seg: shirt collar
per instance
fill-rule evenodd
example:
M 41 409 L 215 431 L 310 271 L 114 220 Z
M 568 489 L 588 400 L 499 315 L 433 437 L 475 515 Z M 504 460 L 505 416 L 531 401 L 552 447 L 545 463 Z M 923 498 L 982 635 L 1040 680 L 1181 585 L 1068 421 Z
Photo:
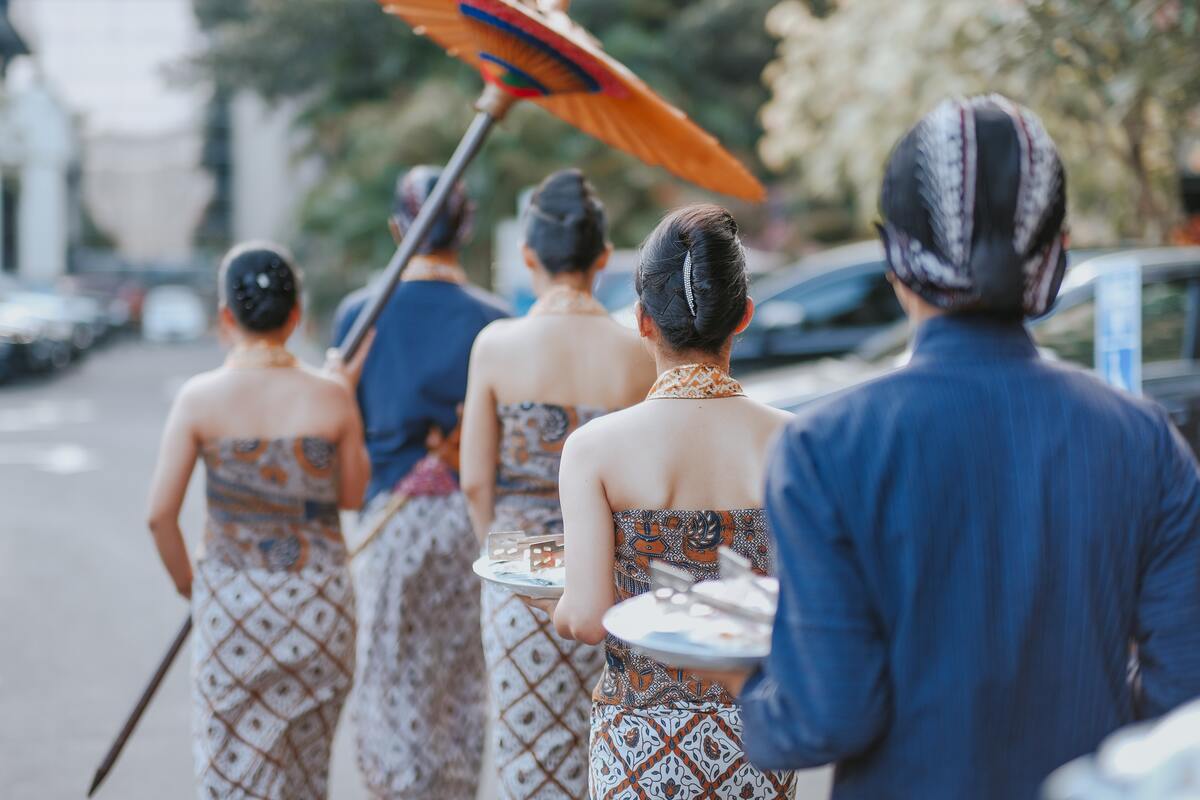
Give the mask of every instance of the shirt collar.
M 1038 351 L 1023 322 L 960 314 L 948 314 L 928 320 L 917 329 L 913 343 L 913 361 L 1020 359 L 1038 358 Z

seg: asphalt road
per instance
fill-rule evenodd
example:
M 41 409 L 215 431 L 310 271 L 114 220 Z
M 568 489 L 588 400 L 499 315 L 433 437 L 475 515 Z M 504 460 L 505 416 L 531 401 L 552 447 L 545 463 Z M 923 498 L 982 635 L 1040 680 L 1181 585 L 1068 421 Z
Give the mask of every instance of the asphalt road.
M 6 800 L 76 800 L 83 797 L 98 762 L 188 609 L 176 595 L 159 563 L 143 523 L 145 497 L 161 427 L 175 391 L 187 376 L 219 364 L 221 356 L 214 342 L 159 347 L 126 340 L 112 344 L 60 375 L 0 387 L 0 796 Z M 193 797 L 187 656 L 186 648 L 98 796 L 100 800 L 170 800 Z M 344 724 L 334 749 L 332 800 L 364 800 Z M 183 527 L 192 544 L 201 530 L 203 509 L 202 470 L 198 470 L 183 513 Z M 799 798 L 824 798 L 827 794 L 827 773 L 805 774 Z M 488 786 L 480 794 L 490 798 L 495 788 Z

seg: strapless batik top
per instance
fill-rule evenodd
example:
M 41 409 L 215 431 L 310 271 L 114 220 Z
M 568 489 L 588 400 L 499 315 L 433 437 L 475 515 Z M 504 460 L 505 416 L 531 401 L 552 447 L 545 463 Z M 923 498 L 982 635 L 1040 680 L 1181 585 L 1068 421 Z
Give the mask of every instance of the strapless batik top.
M 630 510 L 614 513 L 615 541 L 614 577 L 617 603 L 650 590 L 650 562 L 659 560 L 687 570 L 696 582 L 719 578 L 718 547 L 727 546 L 750 560 L 755 570 L 765 574 L 770 566 L 770 547 L 764 512 L 761 508 L 717 511 L 675 510 Z M 638 708 L 663 705 L 710 703 L 732 703 L 733 699 L 717 684 L 704 683 L 684 671 L 674 669 L 633 651 L 619 639 L 608 635 L 605 643 L 606 663 L 602 677 L 594 693 L 595 702 Z
M 202 451 L 207 473 L 207 517 L 204 558 L 217 560 L 239 569 L 262 568 L 270 570 L 295 571 L 309 567 L 337 567 L 345 563 L 346 551 L 340 525 L 337 500 L 339 477 L 336 445 L 326 439 L 314 437 L 292 437 L 273 439 L 218 439 L 207 444 Z

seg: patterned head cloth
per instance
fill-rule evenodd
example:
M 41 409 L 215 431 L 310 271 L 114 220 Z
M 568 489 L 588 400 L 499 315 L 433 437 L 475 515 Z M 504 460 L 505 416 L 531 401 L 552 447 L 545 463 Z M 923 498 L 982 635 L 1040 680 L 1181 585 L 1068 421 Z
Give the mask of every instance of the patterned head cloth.
M 931 303 L 945 310 L 1037 316 L 1046 312 L 1057 295 L 1065 268 L 1065 173 L 1055 145 L 1034 113 L 999 95 L 944 101 L 900 140 L 888 161 L 880 203 L 883 222 L 878 226 L 891 270 L 902 283 Z
M 466 193 L 463 185 L 460 181 L 452 190 L 442 210 L 435 220 L 418 252 L 424 254 L 438 251 L 459 249 L 469 234 L 473 215 L 473 206 Z M 397 180 L 392 207 L 392 216 L 402 235 L 406 234 L 443 172 L 440 167 L 423 165 L 412 168 Z

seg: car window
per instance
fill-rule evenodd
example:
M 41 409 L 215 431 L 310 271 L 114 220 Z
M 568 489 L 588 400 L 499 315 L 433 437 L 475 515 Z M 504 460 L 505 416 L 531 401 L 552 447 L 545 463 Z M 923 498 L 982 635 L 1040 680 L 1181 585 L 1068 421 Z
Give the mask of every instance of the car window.
M 785 290 L 764 303 L 764 306 L 781 303 L 794 305 L 805 327 L 838 328 L 879 326 L 891 323 L 903 314 L 884 272 L 875 272 L 863 273 L 835 280 L 816 287 L 803 283 Z
M 1187 317 L 1188 279 L 1179 279 L 1143 285 L 1142 312 L 1143 363 L 1178 360 L 1182 357 Z M 1050 349 L 1061 359 L 1091 367 L 1094 362 L 1095 332 L 1095 299 L 1090 297 L 1084 302 L 1062 310 L 1038 324 L 1034 329 L 1034 337 L 1039 345 Z

